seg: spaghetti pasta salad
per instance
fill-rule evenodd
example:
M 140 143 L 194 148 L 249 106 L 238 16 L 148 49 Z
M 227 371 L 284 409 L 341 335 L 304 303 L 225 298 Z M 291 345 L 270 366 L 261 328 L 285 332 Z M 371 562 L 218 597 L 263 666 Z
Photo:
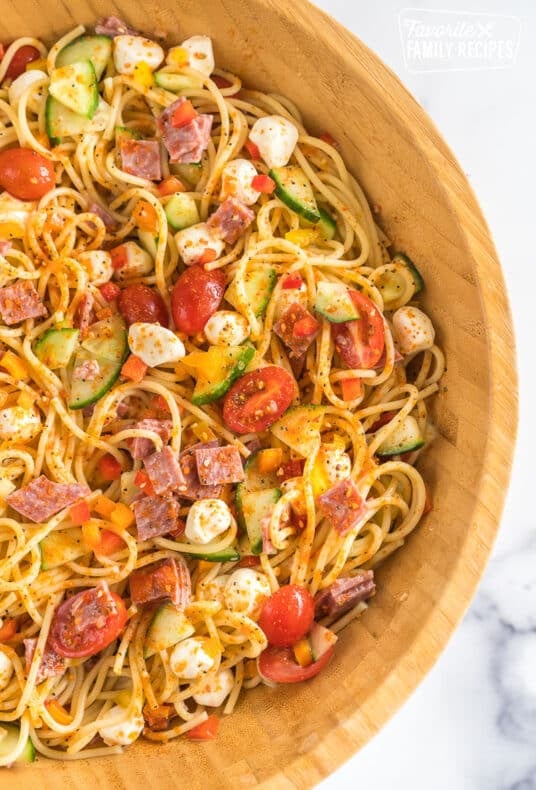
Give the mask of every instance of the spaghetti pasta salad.
M 406 253 L 394 253 L 330 135 L 312 136 L 304 128 L 299 110 L 284 96 L 259 92 L 215 66 L 211 40 L 199 34 L 167 49 L 112 17 L 100 21 L 93 33 L 77 27 L 49 48 L 35 38 L 20 38 L 1 50 L 0 71 L 0 766 L 33 761 L 36 752 L 51 758 L 72 759 L 117 753 L 141 736 L 163 742 L 182 735 L 199 740 L 215 737 L 222 714 L 231 714 L 243 690 L 260 684 L 304 682 L 321 672 L 337 650 L 338 631 L 363 612 L 375 591 L 374 568 L 404 542 L 430 504 L 416 461 L 434 434 L 425 404 L 436 391 L 445 365 L 431 321 L 418 305 L 424 280 Z

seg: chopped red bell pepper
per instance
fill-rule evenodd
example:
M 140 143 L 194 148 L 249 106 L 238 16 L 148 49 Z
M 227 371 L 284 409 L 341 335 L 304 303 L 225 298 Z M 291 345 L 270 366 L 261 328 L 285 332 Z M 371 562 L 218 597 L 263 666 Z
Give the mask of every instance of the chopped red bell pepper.
M 124 245 L 120 245 L 110 250 L 112 266 L 115 270 L 118 270 L 125 267 L 127 263 L 127 249 Z
M 187 735 L 190 740 L 199 741 L 212 740 L 216 738 L 220 724 L 220 720 L 217 716 L 213 714 L 200 724 L 188 731 Z
M 325 131 L 320 135 L 320 139 L 327 143 L 335 148 L 338 148 L 338 144 L 337 142 L 329 132 Z
M 197 263 L 202 265 L 213 261 L 217 259 L 217 254 L 215 250 L 207 247 L 199 258 L 198 257 Z
M 277 470 L 276 475 L 279 481 L 283 482 L 290 478 L 302 476 L 305 462 L 303 459 L 292 459 L 282 464 L 281 467 Z
M 353 400 L 361 396 L 363 389 L 362 379 L 356 377 L 354 378 L 343 379 L 340 381 L 342 392 L 342 398 L 346 401 Z
M 256 160 L 260 160 L 261 158 L 260 150 L 256 144 L 248 138 L 244 143 L 244 147 L 247 151 L 252 159 Z
M 259 192 L 266 194 L 271 194 L 275 189 L 276 183 L 269 175 L 259 174 L 252 178 L 252 188 Z
M 122 471 L 122 467 L 115 457 L 108 453 L 99 458 L 98 466 L 99 472 L 102 478 L 107 481 L 112 481 L 120 478 Z
M 179 128 L 186 126 L 197 117 L 198 113 L 193 106 L 190 100 L 186 100 L 175 108 L 170 119 L 172 127 Z
M 140 383 L 143 379 L 148 369 L 147 364 L 140 358 L 134 355 L 130 355 L 122 366 L 121 373 L 122 377 L 133 381 L 136 383 Z
M 252 568 L 257 567 L 260 563 L 260 557 L 255 555 L 247 555 L 243 556 L 237 564 L 237 567 L 244 568 Z
M 174 194 L 178 192 L 182 192 L 187 191 L 186 188 L 180 179 L 175 176 L 169 176 L 162 181 L 158 186 L 158 194 L 162 197 L 168 196 Z
M 134 484 L 138 487 L 148 496 L 155 496 L 155 492 L 149 477 L 147 473 L 143 470 L 139 470 L 136 474 L 134 480 Z
M 89 521 L 91 517 L 90 512 L 89 506 L 86 500 L 82 500 L 71 507 L 69 511 L 70 515 L 72 521 L 75 526 L 79 526 Z
M 300 338 L 307 337 L 315 333 L 320 325 L 312 315 L 307 315 L 295 322 L 292 331 L 293 337 Z
M 94 548 L 94 552 L 106 556 L 113 554 L 125 548 L 126 545 L 123 539 L 116 533 L 111 530 L 103 529 L 100 532 L 100 539 L 97 547 Z
M 303 278 L 298 274 L 292 273 L 289 274 L 283 279 L 281 287 L 284 289 L 297 289 L 301 287 L 303 283 Z

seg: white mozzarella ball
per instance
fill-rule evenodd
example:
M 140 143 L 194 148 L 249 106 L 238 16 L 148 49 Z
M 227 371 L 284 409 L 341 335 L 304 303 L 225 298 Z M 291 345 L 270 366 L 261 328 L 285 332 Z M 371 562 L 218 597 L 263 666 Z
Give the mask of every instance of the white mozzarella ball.
M 10 233 L 17 238 L 24 238 L 28 221 L 35 209 L 37 203 L 30 201 L 21 201 L 13 197 L 7 192 L 0 193 L 0 225 L 5 223 L 11 226 Z
M 41 430 L 42 426 L 41 420 L 38 412 L 34 409 L 27 409 L 20 406 L 12 406 L 0 410 L 0 440 L 7 441 L 29 442 L 37 436 Z
M 205 222 L 202 222 L 177 232 L 174 237 L 180 256 L 186 265 L 191 265 L 196 263 L 207 249 L 213 250 L 216 255 L 216 259 L 219 258 L 224 248 L 224 242 L 213 235 Z
M 127 746 L 135 742 L 142 732 L 144 727 L 144 720 L 141 711 L 135 711 L 118 723 L 105 726 L 99 729 L 99 734 L 105 743 L 110 746 L 118 745 L 123 746 Z M 121 713 L 125 714 L 125 709 L 119 706 L 115 706 L 110 709 L 109 714 Z
M 122 244 L 125 253 L 124 258 L 125 262 L 124 265 L 114 271 L 114 278 L 121 281 L 126 279 L 145 276 L 152 273 L 154 265 L 151 255 L 134 241 L 129 241 Z
M 25 71 L 14 80 L 8 90 L 8 96 L 10 104 L 14 107 L 19 101 L 22 95 L 29 86 L 47 77 L 47 74 L 41 70 L 35 69 L 33 70 Z
M 324 471 L 329 481 L 334 484 L 349 477 L 352 469 L 352 463 L 348 454 L 341 448 L 331 448 L 323 445 L 320 449 L 318 454 L 317 459 L 321 464 Z
M 261 193 L 253 188 L 252 183 L 253 178 L 258 174 L 256 168 L 250 160 L 242 159 L 236 159 L 227 163 L 222 170 L 221 197 L 222 201 L 227 197 L 231 196 L 236 198 L 244 204 L 249 206 L 254 204 L 258 199 Z
M 97 286 L 102 285 L 109 281 L 115 272 L 112 266 L 111 256 L 109 252 L 101 250 L 82 251 L 78 256 L 78 260 L 87 273 L 90 283 Z
M 12 660 L 2 651 L 0 649 L 0 690 L 5 689 L 8 685 L 14 672 L 14 668 Z
M 251 129 L 249 137 L 253 143 L 257 145 L 262 158 L 269 168 L 285 166 L 289 161 L 296 145 L 299 135 L 298 129 L 292 122 L 282 116 L 272 115 L 257 119 Z
M 221 705 L 230 693 L 234 685 L 234 677 L 231 669 L 224 669 L 215 673 L 207 675 L 199 691 L 193 695 L 193 699 L 200 705 L 213 707 L 217 707 Z
M 266 576 L 262 573 L 249 568 L 239 568 L 230 575 L 225 587 L 224 594 L 225 606 L 232 611 L 246 615 L 255 620 L 259 617 L 264 601 L 271 595 L 271 588 Z
M 189 56 L 189 67 L 198 71 L 205 76 L 210 76 L 215 66 L 212 42 L 209 36 L 203 35 L 196 35 L 187 39 L 180 44 L 181 48 L 187 51 Z
M 214 666 L 215 658 L 209 651 L 205 650 L 207 640 L 193 637 L 180 641 L 173 649 L 170 655 L 170 667 L 172 671 L 177 677 L 188 680 L 193 680 L 206 673 Z
M 194 502 L 190 508 L 187 518 L 185 532 L 186 537 L 193 543 L 206 544 L 225 531 L 231 526 L 232 520 L 231 513 L 226 503 L 219 499 L 202 499 Z
M 210 344 L 218 346 L 237 346 L 244 342 L 249 335 L 249 325 L 247 319 L 239 313 L 232 311 L 222 310 L 214 313 L 207 322 L 204 328 L 205 335 Z
M 404 355 L 428 349 L 433 345 L 435 337 L 435 331 L 431 321 L 427 315 L 418 308 L 411 306 L 405 306 L 398 309 L 393 316 L 393 335 L 394 341 L 400 353 Z
M 176 362 L 185 356 L 185 348 L 182 342 L 171 330 L 154 323 L 136 322 L 130 326 L 128 334 L 128 342 L 131 352 L 140 358 L 150 367 L 155 367 L 163 364 Z
M 135 68 L 138 63 L 143 62 L 147 64 L 151 70 L 155 70 L 161 64 L 164 59 L 164 51 L 157 43 L 141 36 L 125 35 L 119 35 L 114 38 L 113 47 L 113 53 L 115 68 L 120 74 L 129 75 L 133 75 Z
M 208 581 L 202 581 L 198 586 L 198 596 L 204 600 L 216 601 L 223 606 L 225 605 L 224 598 L 224 590 L 229 576 L 225 574 L 224 575 L 218 576 Z

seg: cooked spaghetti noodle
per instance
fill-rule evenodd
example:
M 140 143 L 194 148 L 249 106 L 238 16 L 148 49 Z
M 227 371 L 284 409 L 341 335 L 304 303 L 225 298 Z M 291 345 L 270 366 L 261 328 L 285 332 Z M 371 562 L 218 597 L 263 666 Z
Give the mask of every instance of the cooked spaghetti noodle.
M 169 55 L 159 74 L 183 76 L 180 89 L 166 90 L 143 59 L 131 73 L 120 73 L 116 42 L 97 85 L 104 121 L 51 142 L 50 98 L 59 69 L 58 56 L 85 34 L 79 26 L 48 49 L 38 40 L 29 37 L 16 40 L 7 49 L 0 65 L 0 152 L 19 146 L 33 151 L 54 165 L 53 184 L 40 198 L 18 202 L 0 173 L 0 285 L 2 289 L 30 285 L 43 312 L 6 321 L 4 311 L 15 308 L 0 297 L 0 764 L 9 765 L 25 753 L 29 739 L 41 755 L 61 760 L 117 753 L 142 733 L 150 739 L 166 742 L 206 723 L 214 703 L 207 697 L 225 674 L 227 687 L 221 711 L 231 713 L 243 689 L 274 680 L 269 671 L 260 674 L 257 659 L 267 647 L 257 605 L 249 606 L 248 591 L 227 592 L 233 572 L 248 567 L 265 598 L 283 586 L 298 584 L 317 600 L 340 579 L 371 578 L 364 574 L 400 547 L 420 521 L 428 499 L 416 460 L 433 435 L 426 401 L 437 391 L 445 363 L 416 301 L 421 277 L 404 254 L 392 257 L 389 240 L 378 226 L 361 189 L 329 136 L 315 137 L 305 130 L 298 108 L 282 96 L 243 87 L 238 77 L 218 68 L 208 76 L 184 56 L 187 46 Z M 253 182 L 262 186 L 249 210 L 255 213 L 236 239 L 194 265 L 223 273 L 227 290 L 222 305 L 248 326 L 243 345 L 251 350 L 245 374 L 276 367 L 292 380 L 292 407 L 317 406 L 313 422 L 302 411 L 294 440 L 286 440 L 273 420 L 260 430 L 238 430 L 226 421 L 225 403 L 241 379 L 204 399 L 195 397 L 208 357 L 194 356 L 227 346 L 207 342 L 207 333 L 174 330 L 187 356 L 153 365 L 135 355 L 118 360 L 122 375 L 104 386 L 98 396 L 72 403 L 75 380 L 90 387 L 98 365 L 87 345 L 85 363 L 62 357 L 69 341 L 79 344 L 95 324 L 122 320 L 120 290 L 141 283 L 157 295 L 176 318 L 171 294 L 179 275 L 188 270 L 168 207 L 178 192 L 198 214 L 193 224 L 204 224 L 226 197 L 222 185 L 230 161 L 252 161 L 258 177 L 270 170 L 248 135 L 258 119 L 275 115 L 298 130 L 290 161 L 309 185 L 325 225 L 306 219 L 271 178 Z M 142 540 L 133 513 L 146 495 L 154 498 L 149 465 L 132 450 L 135 442 L 147 442 L 157 456 L 169 448 L 175 457 L 191 446 L 235 447 L 244 461 L 256 455 L 281 484 L 263 520 L 260 546 L 255 554 L 240 500 L 234 510 L 236 482 L 209 482 L 220 487 L 217 497 L 230 516 L 224 531 L 196 543 L 181 526 L 197 497 L 181 498 L 181 487 L 163 495 L 177 504 L 175 529 Z M 42 671 L 59 606 L 84 590 L 110 590 L 125 602 L 127 620 L 116 639 L 92 656 L 60 657 L 59 668 Z M 197 639 L 208 665 L 196 675 L 177 666 L 172 638 L 162 649 L 146 650 L 156 615 L 165 600 L 131 601 L 131 575 L 173 560 L 175 568 L 191 577 L 191 596 L 176 606 L 188 640 Z M 193 117 L 212 116 L 212 129 L 199 165 L 168 159 L 158 120 L 165 109 L 187 96 Z M 73 503 L 42 519 L 39 503 L 24 493 L 40 477 L 80 493 Z M 160 178 L 128 166 L 120 128 L 137 154 L 139 140 L 158 141 Z M 318 304 L 323 284 L 338 286 L 327 293 L 362 295 L 357 312 L 335 322 Z M 322 626 L 334 634 L 366 608 L 366 595 L 355 595 L 351 606 L 316 607 Z M 13 92 L 12 64 L 23 47 L 36 49 L 26 74 L 38 74 Z M 272 281 L 261 310 L 247 286 L 258 271 L 269 271 Z M 287 339 L 286 321 L 298 302 L 305 345 Z M 130 269 L 116 253 L 129 241 L 150 270 Z M 43 354 L 43 340 L 51 330 L 68 330 L 58 348 Z M 330 501 L 341 486 L 357 510 L 336 521 L 344 503 Z M 86 253 L 101 251 L 109 275 L 97 278 Z M 340 340 L 354 337 L 362 364 L 349 363 Z M 347 326 L 368 320 L 382 346 Z M 314 667 L 321 658 L 295 652 L 295 667 Z M 36 515 L 24 515 L 16 507 L 20 494 Z M 129 359 L 141 365 L 141 374 L 129 375 Z M 50 353 L 59 353 L 65 364 L 50 364 Z

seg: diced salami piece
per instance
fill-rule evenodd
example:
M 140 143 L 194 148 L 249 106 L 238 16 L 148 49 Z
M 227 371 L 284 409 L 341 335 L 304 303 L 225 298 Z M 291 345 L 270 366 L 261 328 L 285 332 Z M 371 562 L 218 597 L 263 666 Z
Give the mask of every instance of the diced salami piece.
M 162 495 L 173 492 L 181 495 L 186 483 L 178 460 L 175 454 L 170 447 L 164 447 L 162 451 L 156 452 L 144 458 L 144 465 L 154 491 L 158 495 Z
M 36 679 L 36 683 L 41 683 L 43 680 L 63 674 L 66 668 L 65 659 L 54 651 L 47 643 L 44 649 L 37 673 Z M 37 643 L 37 638 L 24 639 L 26 671 L 28 674 L 34 656 Z
M 86 360 L 81 364 L 75 367 L 74 367 L 72 375 L 73 380 L 88 381 L 94 381 L 100 375 L 100 366 L 97 360 Z
M 155 181 L 160 181 L 162 177 L 160 150 L 159 142 L 155 140 L 137 140 L 126 138 L 122 138 L 120 144 L 120 150 L 122 170 L 137 177 Z
M 12 285 L 0 289 L 0 315 L 5 324 L 12 325 L 24 320 L 31 318 L 43 317 L 47 315 L 47 311 L 33 284 L 27 280 L 22 280 Z
M 273 330 L 278 335 L 289 350 L 289 357 L 296 359 L 301 358 L 305 353 L 315 338 L 320 328 L 319 322 L 300 303 L 296 302 L 289 306 L 274 325 Z
M 214 440 L 206 443 L 198 443 L 180 453 L 179 460 L 182 473 L 185 480 L 185 488 L 178 491 L 179 497 L 190 500 L 196 500 L 206 498 L 218 498 L 221 492 L 221 485 L 205 486 L 200 483 L 197 471 L 196 457 L 195 452 L 201 449 L 218 447 L 218 441 Z
M 339 482 L 319 497 L 319 502 L 327 519 L 335 530 L 341 535 L 347 534 L 358 522 L 365 512 L 365 505 L 354 483 L 349 478 Z
M 172 497 L 160 498 L 162 497 L 144 496 L 132 504 L 136 519 L 137 531 L 137 536 L 139 541 L 145 541 L 174 531 L 177 527 L 178 523 L 179 505 L 176 499 Z
M 134 604 L 141 604 L 163 599 L 169 599 L 176 605 L 182 607 L 187 605 L 191 596 L 191 583 L 189 570 L 183 558 L 178 555 L 175 559 L 169 558 L 156 562 L 133 571 L 129 577 L 130 593 L 131 599 Z
M 112 214 L 107 211 L 99 204 L 93 201 L 88 207 L 88 212 L 96 214 L 103 222 L 105 226 L 108 230 L 113 230 L 117 228 L 117 224 Z
M 120 35 L 128 35 L 139 36 L 140 34 L 137 30 L 133 29 L 122 20 L 116 16 L 110 16 L 99 19 L 97 24 L 95 27 L 95 33 L 98 35 L 104 35 L 113 38 Z
M 306 353 L 304 353 L 300 356 L 296 357 L 293 355 L 289 355 L 289 360 L 291 368 L 295 378 L 299 380 L 303 373 L 305 369 L 306 361 Z
M 255 214 L 250 208 L 234 197 L 228 197 L 208 219 L 207 224 L 214 234 L 216 234 L 225 241 L 233 245 L 255 219 Z
M 164 444 L 168 442 L 171 434 L 172 421 L 168 420 L 151 419 L 143 419 L 132 426 L 137 429 L 154 431 L 161 438 Z M 129 447 L 131 455 L 135 459 L 142 459 L 154 452 L 155 445 L 153 441 L 146 437 L 137 437 L 129 440 Z
M 0 255 L 5 256 L 7 252 L 11 250 L 13 246 L 11 241 L 6 241 L 0 240 Z
M 120 419 L 126 418 L 130 411 L 128 404 L 121 400 L 117 405 L 116 410 L 116 416 Z
M 195 163 L 200 161 L 203 153 L 208 147 L 213 120 L 212 115 L 200 114 L 187 124 L 181 127 L 176 127 L 172 125 L 171 119 L 176 109 L 186 101 L 185 97 L 180 97 L 163 111 L 158 120 L 158 126 L 172 163 Z
M 386 359 L 386 353 L 385 348 L 381 357 L 377 363 L 373 366 L 372 370 L 381 370 L 385 367 Z M 404 358 L 395 347 L 394 356 L 394 363 L 400 362 Z
M 272 555 L 278 552 L 277 551 L 274 546 L 271 540 L 269 528 L 270 524 L 270 517 L 264 517 L 261 521 L 262 549 L 263 554 Z
M 195 455 L 198 476 L 201 484 L 210 486 L 221 485 L 240 482 L 244 480 L 244 472 L 241 457 L 236 447 L 229 445 L 224 447 L 204 448 L 200 448 L 194 451 Z
M 44 474 L 6 497 L 8 505 L 22 515 L 32 521 L 40 523 L 46 521 L 63 509 L 89 494 L 90 490 L 87 486 L 76 483 L 58 483 L 50 481 Z
M 372 570 L 360 571 L 356 576 L 339 578 L 327 588 L 318 592 L 315 598 L 315 617 L 331 616 L 335 614 L 341 615 L 359 603 L 366 600 L 374 595 L 376 589 L 374 581 L 374 575 Z
M 86 336 L 89 328 L 94 319 L 93 310 L 95 300 L 91 293 L 84 293 L 81 298 L 76 310 L 76 313 L 74 319 L 74 324 L 80 331 L 80 335 L 83 340 Z

